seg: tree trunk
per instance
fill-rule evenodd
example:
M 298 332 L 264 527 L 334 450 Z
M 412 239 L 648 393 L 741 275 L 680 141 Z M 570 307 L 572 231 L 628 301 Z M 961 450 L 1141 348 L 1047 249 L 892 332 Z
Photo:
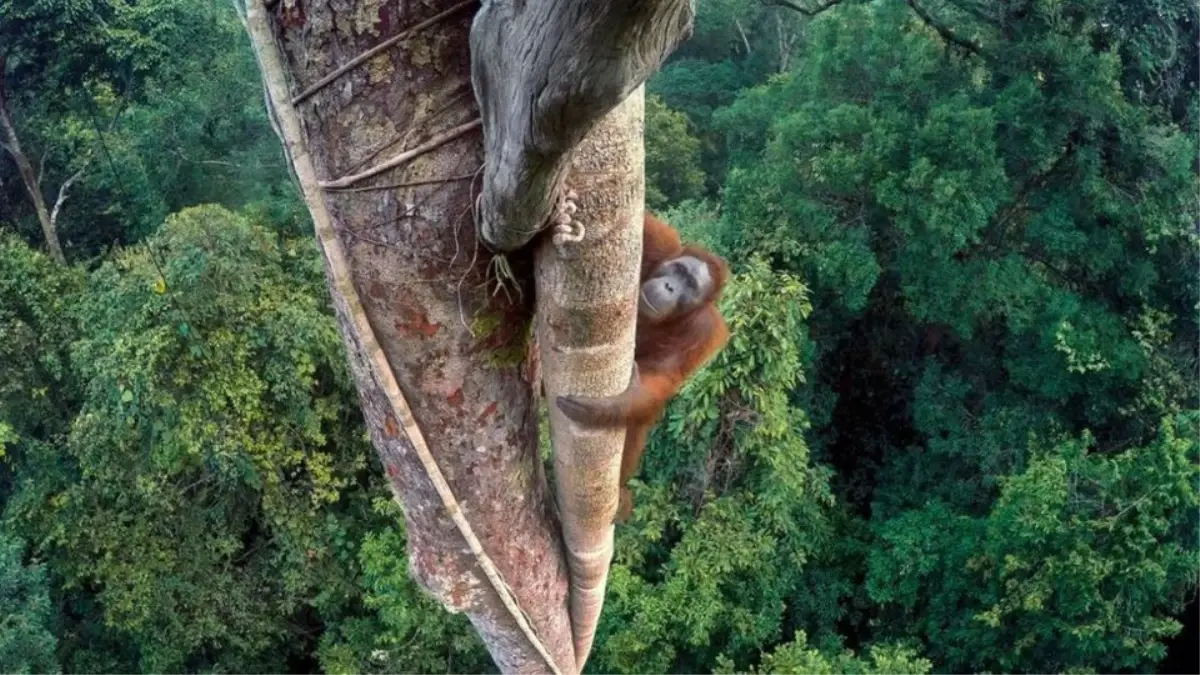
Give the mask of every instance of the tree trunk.
M 248 22 L 276 123 L 317 228 L 336 311 L 374 444 L 405 512 L 412 574 L 450 610 L 466 612 L 503 672 L 579 672 L 592 643 L 611 555 L 621 432 L 577 429 L 550 407 L 559 503 L 566 517 L 567 559 L 537 453 L 531 387 L 521 368 L 530 334 L 530 294 L 494 293 L 487 277 L 489 259 L 475 235 L 473 206 L 479 203 L 479 229 L 494 250 L 521 249 L 544 227 L 566 175 L 581 190 L 586 240 L 561 246 L 547 242 L 537 251 L 538 332 L 548 394 L 610 395 L 625 389 L 631 368 L 643 202 L 642 84 L 690 29 L 692 10 L 689 0 L 638 2 L 485 2 L 469 32 L 474 85 L 485 112 L 479 120 L 468 77 L 468 27 L 475 2 L 402 3 L 393 0 L 277 0 L 268 18 L 261 0 L 248 0 Z M 568 616 L 567 561 L 571 563 L 571 602 Z M 483 167 L 480 126 L 488 147 Z
M 597 124 L 581 143 L 567 174 L 571 185 L 580 195 L 579 219 L 586 227 L 586 241 L 570 248 L 566 258 L 553 243 L 543 243 L 537 251 L 537 333 L 551 428 L 556 492 L 570 572 L 570 611 L 577 663 L 581 669 L 589 654 L 602 607 L 613 549 L 613 521 L 617 508 L 620 461 L 625 435 L 623 430 L 588 429 L 570 422 L 553 403 L 556 396 L 570 394 L 596 396 L 619 394 L 629 383 L 632 370 L 644 205 L 643 89 L 638 89 Z
M 467 613 L 502 672 L 576 672 L 567 609 L 567 571 L 545 479 L 536 450 L 536 425 L 530 384 L 521 377 L 531 315 L 529 302 L 492 293 L 485 280 L 488 256 L 477 246 L 471 212 L 482 156 L 480 135 L 468 124 L 477 114 L 470 87 L 468 54 L 469 2 L 448 14 L 425 4 L 363 0 L 279 0 L 268 18 L 260 0 L 249 0 L 247 20 L 279 127 L 322 243 L 335 308 L 373 443 L 405 513 L 411 573 L 451 611 Z M 465 129 L 425 152 L 349 187 L 360 191 L 321 189 L 317 182 L 359 173 L 450 129 Z M 402 48 L 383 50 L 294 105 L 287 100 L 368 49 L 440 13 L 442 17 L 410 32 Z M 422 454 L 427 445 L 457 503 L 449 506 Z M 459 510 L 482 544 L 479 555 L 451 516 Z M 538 641 L 548 649 L 553 667 L 521 624 L 525 620 Z M 487 578 L 485 560 L 493 561 L 503 583 Z M 520 610 L 505 602 L 506 587 Z
M 558 395 L 606 396 L 620 393 L 629 383 L 632 363 L 644 199 L 643 94 L 640 87 L 691 30 L 694 5 L 688 0 L 615 1 L 569 0 L 532 0 L 524 2 L 485 2 L 471 28 L 473 86 L 481 108 L 487 160 L 478 217 L 481 238 L 492 247 L 505 252 L 523 247 L 542 229 L 562 196 L 564 177 L 579 195 L 582 207 L 575 220 L 584 227 L 584 240 L 570 245 L 543 239 L 537 254 L 538 338 L 551 424 L 557 497 L 571 574 L 570 609 L 577 664 L 581 669 L 589 654 L 602 607 L 613 549 L 613 519 L 617 503 L 619 466 L 624 433 L 582 428 L 567 421 L 553 403 Z
M 0 129 L 4 134 L 4 140 L 0 144 L 6 149 L 16 162 L 23 184 L 33 203 L 51 256 L 60 264 L 65 264 L 65 257 L 63 253 L 56 228 L 55 220 L 51 215 L 41 191 L 39 178 L 27 156 L 23 152 L 14 126 L 10 117 L 5 89 L 3 56 L 0 56 Z

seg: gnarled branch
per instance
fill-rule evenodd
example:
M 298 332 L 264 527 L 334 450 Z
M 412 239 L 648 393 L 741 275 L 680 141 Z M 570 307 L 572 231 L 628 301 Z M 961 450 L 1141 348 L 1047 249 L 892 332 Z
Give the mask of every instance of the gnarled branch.
M 495 251 L 513 251 L 525 245 L 543 228 L 551 212 L 569 160 L 569 154 L 596 122 L 639 87 L 690 32 L 694 9 L 691 0 L 661 0 L 592 2 L 587 0 L 530 0 L 526 2 L 491 1 L 484 2 L 471 27 L 472 83 L 481 109 L 487 163 L 477 219 L 482 240 Z

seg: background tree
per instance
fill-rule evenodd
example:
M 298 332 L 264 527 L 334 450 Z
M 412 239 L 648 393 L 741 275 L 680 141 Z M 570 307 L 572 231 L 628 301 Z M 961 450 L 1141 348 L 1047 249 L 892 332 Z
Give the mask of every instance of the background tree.
M 97 255 L 110 245 L 137 241 L 155 230 L 167 214 L 196 203 L 215 202 L 237 209 L 250 203 L 271 211 L 280 220 L 294 220 L 295 194 L 263 109 L 252 56 L 244 47 L 231 49 L 245 33 L 226 1 L 183 2 L 168 0 L 132 3 L 111 0 L 55 1 L 33 3 L 14 1 L 0 2 L 0 80 L 4 82 L 3 108 L 40 189 L 31 193 L 13 161 L 0 160 L 0 219 L 31 235 L 51 224 L 67 251 L 82 259 Z M 34 194 L 44 203 L 44 215 L 35 208 Z
M 8 673 L 41 673 L 60 672 L 55 656 L 56 639 L 51 626 L 53 614 L 47 586 L 45 568 L 39 565 L 27 566 L 22 564 L 24 542 L 0 533 L 0 617 L 0 666 Z M 8 430 L 0 424 L 0 451 L 2 453 Z

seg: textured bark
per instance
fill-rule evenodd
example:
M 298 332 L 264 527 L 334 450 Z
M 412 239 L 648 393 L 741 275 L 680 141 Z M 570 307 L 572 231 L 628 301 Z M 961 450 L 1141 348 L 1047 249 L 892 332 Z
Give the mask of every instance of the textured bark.
M 471 28 L 472 81 L 482 112 L 487 161 L 479 215 L 480 234 L 488 245 L 499 251 L 514 251 L 532 240 L 549 216 L 572 150 L 603 116 L 623 101 L 653 73 L 681 41 L 690 35 L 694 9 L 692 0 L 493 0 L 484 2 Z
M 362 172 L 447 130 L 467 124 L 477 115 L 469 84 L 468 9 L 420 30 L 298 103 L 300 141 L 287 146 L 322 239 L 334 305 L 373 442 L 406 516 L 409 562 L 414 577 L 450 610 L 466 612 L 503 672 L 547 672 L 549 668 L 481 572 L 477 560 L 454 525 L 404 429 L 415 420 L 468 521 L 562 672 L 575 672 L 566 600 L 567 571 L 547 486 L 536 455 L 536 424 L 529 383 L 521 375 L 531 313 L 527 302 L 491 293 L 484 282 L 487 257 L 477 247 L 470 210 L 476 193 L 471 179 L 483 160 L 479 131 L 460 134 L 437 148 L 352 186 L 379 188 L 360 191 L 318 190 L 315 184 Z M 264 49 L 279 47 L 294 96 L 362 52 L 455 4 L 451 2 L 410 3 L 388 0 L 279 0 L 270 11 L 275 45 L 255 44 L 265 73 Z M 365 317 L 412 410 L 412 419 L 397 419 L 395 403 L 373 365 L 383 361 L 357 327 Z M 353 279 L 337 284 L 337 266 L 349 269 Z M 286 93 L 272 97 L 277 108 L 290 105 Z M 343 263 L 330 258 L 330 249 L 345 251 Z M 337 230 L 321 234 L 321 216 Z M 251 11 L 262 11 L 260 0 L 249 0 Z
M 564 260 L 558 247 L 548 242 L 539 246 L 536 262 L 538 337 L 544 381 L 550 412 L 556 491 L 570 571 L 570 610 L 577 663 L 581 669 L 589 654 L 602 607 L 613 549 L 613 519 L 617 508 L 619 470 L 625 431 L 584 428 L 569 421 L 553 403 L 557 395 L 605 396 L 619 393 L 627 387 L 632 370 L 644 203 L 643 89 L 639 88 L 591 130 L 572 157 L 568 180 L 580 196 L 580 209 L 574 218 L 586 227 L 585 241 L 562 249 L 570 257 Z

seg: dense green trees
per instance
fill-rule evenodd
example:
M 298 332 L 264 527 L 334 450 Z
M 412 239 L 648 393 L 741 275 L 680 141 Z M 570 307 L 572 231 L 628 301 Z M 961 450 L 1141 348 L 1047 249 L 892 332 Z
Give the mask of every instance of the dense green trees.
M 734 334 L 729 345 L 672 403 L 649 443 L 633 520 L 622 528 L 591 672 L 1070 672 L 1154 669 L 1198 580 L 1198 266 L 1196 6 L 1182 0 L 1077 0 L 794 3 L 723 0 L 700 4 L 695 36 L 651 84 L 647 110 L 647 203 L 686 233 L 727 256 L 736 272 L 722 305 Z M 45 198 L 82 167 L 59 222 L 70 267 L 43 256 L 37 216 L 11 160 L 0 161 L 0 264 L 0 668 L 5 671 L 177 671 L 478 672 L 493 668 L 468 624 L 421 596 L 396 552 L 405 537 L 369 450 L 327 302 L 319 264 L 262 108 L 255 71 L 233 14 L 218 2 L 182 17 L 178 3 L 0 3 L 10 107 L 27 154 L 44 162 Z
M 645 104 L 645 164 L 647 176 L 646 208 L 654 210 L 689 199 L 700 197 L 704 189 L 705 174 L 700 167 L 701 141 L 692 135 L 688 118 L 681 113 L 667 108 L 660 97 L 648 95 Z
M 55 654 L 56 638 L 52 631 L 53 610 L 49 597 L 44 566 L 36 565 L 23 565 L 24 542 L 9 537 L 0 532 L 0 669 L 7 673 L 39 672 L 43 673 L 60 672 Z M 4 443 L 2 423 L 0 424 L 0 449 Z
M 1176 98 L 1196 86 L 1171 75 L 1185 66 L 1182 4 L 1165 3 L 1159 26 L 1177 40 L 1155 63 L 1143 44 L 1149 32 L 1106 23 L 1128 3 L 1033 3 L 1021 14 L 973 17 L 942 2 L 943 16 L 925 18 L 898 3 L 846 4 L 812 24 L 794 70 L 746 92 L 712 119 L 727 132 L 730 171 L 721 206 L 736 258 L 758 254 L 803 276 L 813 296 L 811 384 L 797 392 L 818 424 L 809 440 L 839 470 L 839 492 L 871 518 L 866 601 L 877 604 L 874 635 L 920 637 L 940 670 L 1148 669 L 1162 654 L 1158 638 L 1179 627 L 1168 618 L 1195 589 L 1196 543 L 1184 534 L 1195 527 L 1195 420 L 1196 381 L 1195 106 L 1183 116 Z M 1153 105 L 1137 101 L 1150 82 L 1180 87 Z M 1141 61 L 1122 62 L 1124 52 L 1137 52 Z
M 243 31 L 229 4 L 221 0 L 128 2 L 124 0 L 0 0 L 0 84 L 19 142 L 40 180 L 39 188 L 49 210 L 66 184 L 56 226 L 68 259 L 93 257 L 112 245 L 137 241 L 154 230 L 168 214 L 195 203 L 212 202 L 236 208 L 251 204 L 283 221 L 295 221 L 297 207 L 278 143 L 267 121 L 258 74 Z M 0 148 L 0 221 L 43 243 L 31 196 L 5 151 Z

